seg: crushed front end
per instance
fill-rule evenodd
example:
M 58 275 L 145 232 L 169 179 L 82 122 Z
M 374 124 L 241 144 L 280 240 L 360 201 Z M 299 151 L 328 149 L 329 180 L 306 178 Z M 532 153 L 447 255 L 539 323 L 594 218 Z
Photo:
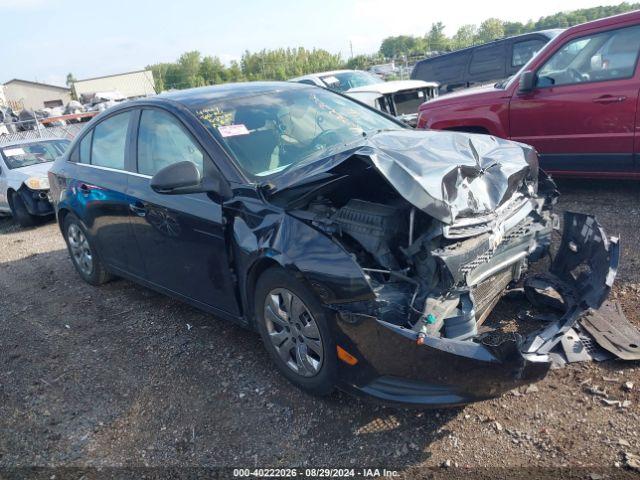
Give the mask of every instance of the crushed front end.
M 609 239 L 592 215 L 565 213 L 563 237 L 547 274 L 531 273 L 533 264 L 551 256 L 553 231 L 560 229 L 561 221 L 552 211 L 558 195 L 554 182 L 538 169 L 536 153 L 527 146 L 483 136 L 461 134 L 391 133 L 381 135 L 335 163 L 327 177 L 303 192 L 291 214 L 315 227 L 340 245 L 357 264 L 371 289 L 370 298 L 326 303 L 335 313 L 335 342 L 357 362 L 339 364 L 342 387 L 391 403 L 407 405 L 456 405 L 493 397 L 518 386 L 541 379 L 551 367 L 551 351 L 586 311 L 598 308 L 608 295 L 615 276 L 618 259 L 617 239 Z M 484 323 L 502 296 L 517 288 L 537 306 L 546 304 L 562 313 L 530 333 L 499 332 Z

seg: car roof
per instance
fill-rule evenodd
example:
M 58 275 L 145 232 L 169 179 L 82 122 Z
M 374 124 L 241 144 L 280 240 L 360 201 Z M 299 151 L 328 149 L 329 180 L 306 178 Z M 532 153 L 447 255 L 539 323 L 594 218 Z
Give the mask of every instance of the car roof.
M 273 81 L 275 82 L 252 82 L 232 83 L 201 87 L 165 93 L 158 95 L 148 100 L 163 102 L 161 101 L 166 100 L 181 104 L 192 110 L 216 101 L 237 98 L 259 95 L 272 92 L 309 88 L 313 88 L 312 86 L 295 83 Z M 128 104 L 137 102 L 135 101 Z
M 466 52 L 476 49 L 489 46 L 510 40 L 520 39 L 524 37 L 536 35 L 542 35 L 548 38 L 548 41 L 552 40 L 566 30 L 558 28 L 559 29 L 549 29 L 530 32 L 525 33 L 512 36 L 499 38 L 486 43 L 474 45 L 460 49 L 447 52 L 420 60 L 415 64 L 422 63 L 426 63 L 436 59 L 440 59 L 448 56 Z
M 338 69 L 340 70 L 335 70 L 313 73 L 297 77 L 290 79 L 290 81 L 298 81 L 304 79 L 310 79 L 333 75 L 342 73 L 355 72 L 360 72 L 369 73 L 362 70 L 344 69 Z
M 68 139 L 60 137 L 44 138 L 31 139 L 11 140 L 7 139 L 6 141 L 1 135 L 0 137 L 0 147 L 12 146 L 16 146 L 30 144 L 41 143 L 53 141 L 72 141 Z

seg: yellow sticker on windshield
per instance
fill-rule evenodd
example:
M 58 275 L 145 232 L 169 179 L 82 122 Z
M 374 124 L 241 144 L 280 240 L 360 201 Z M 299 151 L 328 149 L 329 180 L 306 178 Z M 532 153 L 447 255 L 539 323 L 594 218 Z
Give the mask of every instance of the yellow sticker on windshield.
M 200 120 L 215 128 L 222 126 L 227 126 L 232 124 L 233 120 L 233 116 L 232 112 L 226 112 L 222 111 L 219 107 L 210 108 L 196 111 L 196 115 L 200 118 Z

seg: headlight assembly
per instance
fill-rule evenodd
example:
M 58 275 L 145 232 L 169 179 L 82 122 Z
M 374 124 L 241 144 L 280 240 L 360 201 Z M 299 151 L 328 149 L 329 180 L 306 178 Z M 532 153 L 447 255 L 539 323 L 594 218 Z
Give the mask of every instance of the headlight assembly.
M 33 190 L 49 190 L 50 186 L 48 178 L 44 177 L 30 177 L 24 182 L 27 187 Z

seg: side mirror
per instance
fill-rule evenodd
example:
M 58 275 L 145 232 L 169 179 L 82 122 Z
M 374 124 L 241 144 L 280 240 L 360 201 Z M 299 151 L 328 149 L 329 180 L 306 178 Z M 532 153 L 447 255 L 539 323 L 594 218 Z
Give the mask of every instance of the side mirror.
M 194 163 L 189 161 L 182 161 L 168 166 L 160 170 L 151 179 L 150 186 L 156 192 L 162 194 L 180 194 L 200 192 L 203 191 L 202 186 L 203 180 L 202 176 Z
M 535 88 L 536 75 L 531 71 L 525 71 L 520 76 L 518 92 L 522 94 L 531 92 Z

